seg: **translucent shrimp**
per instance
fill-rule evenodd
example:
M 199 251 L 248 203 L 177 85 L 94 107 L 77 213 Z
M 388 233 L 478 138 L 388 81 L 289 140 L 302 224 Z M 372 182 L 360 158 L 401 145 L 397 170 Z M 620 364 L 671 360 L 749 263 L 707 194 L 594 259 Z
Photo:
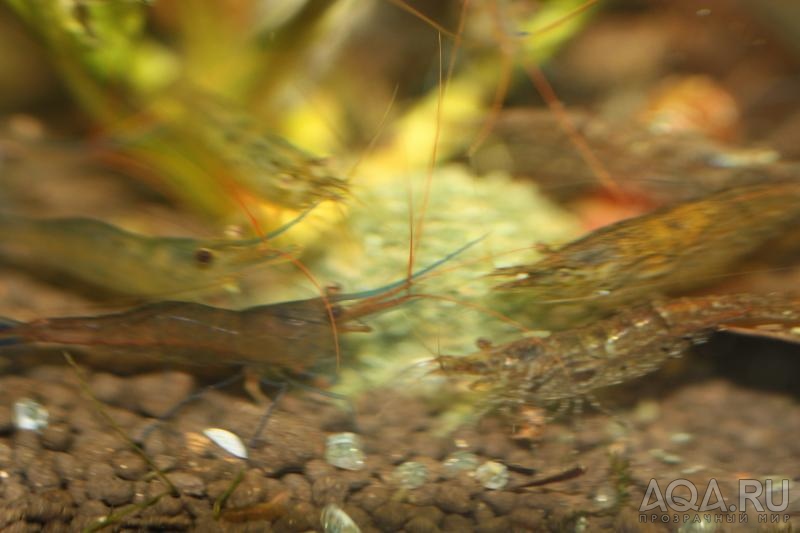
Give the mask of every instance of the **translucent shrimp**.
M 183 298 L 197 298 L 219 289 L 221 283 L 234 281 L 244 269 L 284 259 L 288 254 L 268 248 L 266 239 L 208 240 L 168 237 L 150 237 L 125 231 L 109 224 L 96 220 L 83 218 L 38 219 L 2 214 L 0 218 L 0 232 L 4 236 L 0 245 L 0 255 L 10 261 L 68 275 L 73 278 L 108 291 L 149 299 L 167 294 L 179 294 Z M 308 211 L 285 226 L 268 235 L 267 239 L 275 237 L 303 218 Z
M 723 191 L 699 200 L 684 203 L 607 226 L 547 254 L 545 258 L 534 264 L 497 269 L 495 275 L 518 278 L 500 285 L 499 289 L 521 289 L 534 303 L 576 302 L 607 309 L 626 303 L 640 301 L 655 294 L 672 294 L 681 290 L 701 285 L 728 273 L 730 268 L 772 239 L 777 238 L 800 220 L 800 180 L 754 185 Z
M 742 294 L 736 295 L 683 298 L 655 302 L 630 309 L 588 326 L 555 333 L 545 338 L 525 338 L 497 346 L 482 341 L 480 352 L 463 357 L 442 356 L 437 359 L 444 372 L 455 375 L 471 376 L 475 379 L 474 388 L 488 390 L 491 405 L 542 404 L 588 397 L 597 389 L 631 380 L 654 371 L 670 358 L 683 356 L 692 345 L 706 341 L 713 332 L 731 327 L 760 325 L 781 326 L 789 337 L 800 322 L 800 298 L 775 294 L 764 296 Z
M 369 327 L 356 322 L 359 318 L 395 307 L 419 296 L 406 291 L 412 280 L 424 275 L 478 242 L 476 240 L 419 271 L 407 279 L 370 291 L 258 306 L 236 311 L 188 302 L 156 302 L 118 313 L 96 316 L 49 318 L 24 323 L 7 320 L 0 327 L 0 346 L 40 343 L 67 346 L 105 347 L 143 355 L 167 355 L 170 360 L 183 364 L 213 366 L 217 365 L 246 367 L 262 374 L 275 374 L 277 370 L 300 373 L 316 366 L 317 362 L 334 360 L 337 353 L 336 332 L 369 331 Z M 355 304 L 344 308 L 340 303 L 347 300 L 360 300 Z
M 231 169 L 230 177 L 257 196 L 282 206 L 298 209 L 307 207 L 323 200 L 341 200 L 349 190 L 347 180 L 335 175 L 323 158 L 313 156 L 297 147 L 282 137 L 267 130 L 246 113 L 236 109 L 233 105 L 226 105 L 210 96 L 193 91 L 187 100 L 204 119 L 192 130 L 202 137 L 203 141 L 220 153 Z

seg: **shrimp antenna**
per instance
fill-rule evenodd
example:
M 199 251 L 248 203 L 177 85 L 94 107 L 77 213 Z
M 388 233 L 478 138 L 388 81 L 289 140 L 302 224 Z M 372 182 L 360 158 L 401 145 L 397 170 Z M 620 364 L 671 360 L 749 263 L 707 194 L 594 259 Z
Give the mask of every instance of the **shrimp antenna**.
M 363 291 L 338 295 L 334 298 L 338 301 L 351 300 L 374 297 L 390 292 L 396 289 L 409 286 L 410 282 L 420 278 L 474 246 L 488 237 L 489 233 L 487 233 L 469 242 L 438 260 L 414 273 L 410 276 L 375 289 L 371 289 Z
M 282 226 L 279 227 L 266 234 L 260 235 L 248 240 L 244 241 L 243 245 L 256 244 L 263 242 L 266 243 L 271 240 L 276 238 L 283 234 L 301 222 L 315 209 L 320 205 L 320 203 L 316 203 L 300 213 L 299 215 Z

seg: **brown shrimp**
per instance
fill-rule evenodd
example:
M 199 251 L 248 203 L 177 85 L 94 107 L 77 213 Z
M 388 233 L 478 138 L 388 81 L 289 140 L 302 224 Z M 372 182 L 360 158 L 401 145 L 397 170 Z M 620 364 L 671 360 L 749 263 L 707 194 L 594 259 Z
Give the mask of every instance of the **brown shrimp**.
M 607 226 L 551 252 L 542 260 L 534 264 L 498 269 L 494 275 L 517 276 L 515 280 L 500 285 L 499 289 L 522 289 L 534 304 L 576 303 L 603 309 L 611 309 L 625 303 L 642 301 L 654 295 L 670 294 L 706 283 L 713 278 L 726 274 L 730 268 L 771 240 L 780 236 L 800 220 L 800 180 L 761 184 L 722 191 L 697 201 L 687 202 L 642 216 L 629 219 Z
M 482 342 L 480 352 L 466 356 L 442 356 L 437 359 L 444 372 L 477 377 L 474 387 L 487 390 L 492 404 L 537 404 L 588 397 L 597 389 L 625 382 L 655 371 L 669 358 L 683 356 L 692 345 L 706 341 L 715 332 L 729 326 L 757 324 L 785 326 L 787 332 L 800 323 L 800 297 L 777 295 L 761 296 L 742 294 L 736 295 L 683 298 L 655 302 L 633 308 L 588 326 L 551 334 L 544 338 L 525 338 L 497 346 Z
M 246 367 L 261 374 L 274 374 L 276 370 L 300 373 L 312 369 L 317 363 L 338 357 L 338 332 L 370 331 L 369 327 L 356 321 L 362 317 L 384 311 L 421 296 L 409 292 L 412 282 L 479 242 L 480 237 L 404 279 L 377 289 L 351 294 L 337 294 L 332 292 L 326 297 L 257 306 L 237 311 L 197 303 L 169 301 L 152 303 L 114 314 L 92 316 L 49 318 L 23 323 L 5 319 L 0 321 L 0 346 L 40 343 L 70 346 L 105 347 L 133 353 L 167 355 L 170 360 L 181 364 L 210 366 L 229 365 Z M 359 300 L 355 304 L 344 307 L 339 303 L 346 300 Z
M 228 310 L 190 302 L 156 302 L 118 313 L 96 316 L 49 318 L 8 325 L 2 333 L 6 344 L 21 343 L 44 343 L 65 346 L 105 347 L 139 353 L 167 354 L 176 362 L 198 365 L 237 365 L 282 367 L 298 371 L 307 368 L 316 359 L 332 354 L 333 346 L 331 325 L 322 299 L 307 300 L 254 307 L 240 311 Z

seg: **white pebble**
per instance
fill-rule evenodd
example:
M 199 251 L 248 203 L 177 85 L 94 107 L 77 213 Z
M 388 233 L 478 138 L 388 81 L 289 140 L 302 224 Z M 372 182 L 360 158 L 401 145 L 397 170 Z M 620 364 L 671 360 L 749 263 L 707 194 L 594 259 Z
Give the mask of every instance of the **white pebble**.
M 24 398 L 14 403 L 14 424 L 17 429 L 26 430 L 37 431 L 44 428 L 48 425 L 49 413 L 40 403 L 28 398 Z
M 248 459 L 248 453 L 245 445 L 239 437 L 230 431 L 219 428 L 207 428 L 203 430 L 203 434 L 213 442 L 229 453 L 239 458 Z
M 360 529 L 354 521 L 340 508 L 334 504 L 329 504 L 323 508 L 321 515 L 321 521 L 324 533 L 360 533 Z

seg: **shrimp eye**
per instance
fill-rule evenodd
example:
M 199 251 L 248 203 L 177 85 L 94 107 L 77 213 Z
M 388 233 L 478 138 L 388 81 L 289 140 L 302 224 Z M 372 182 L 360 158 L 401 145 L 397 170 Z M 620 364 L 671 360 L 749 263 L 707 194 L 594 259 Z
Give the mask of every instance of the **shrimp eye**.
M 214 255 L 212 251 L 205 248 L 201 248 L 196 251 L 194 255 L 196 261 L 198 265 L 202 267 L 206 267 L 212 264 L 214 259 Z

